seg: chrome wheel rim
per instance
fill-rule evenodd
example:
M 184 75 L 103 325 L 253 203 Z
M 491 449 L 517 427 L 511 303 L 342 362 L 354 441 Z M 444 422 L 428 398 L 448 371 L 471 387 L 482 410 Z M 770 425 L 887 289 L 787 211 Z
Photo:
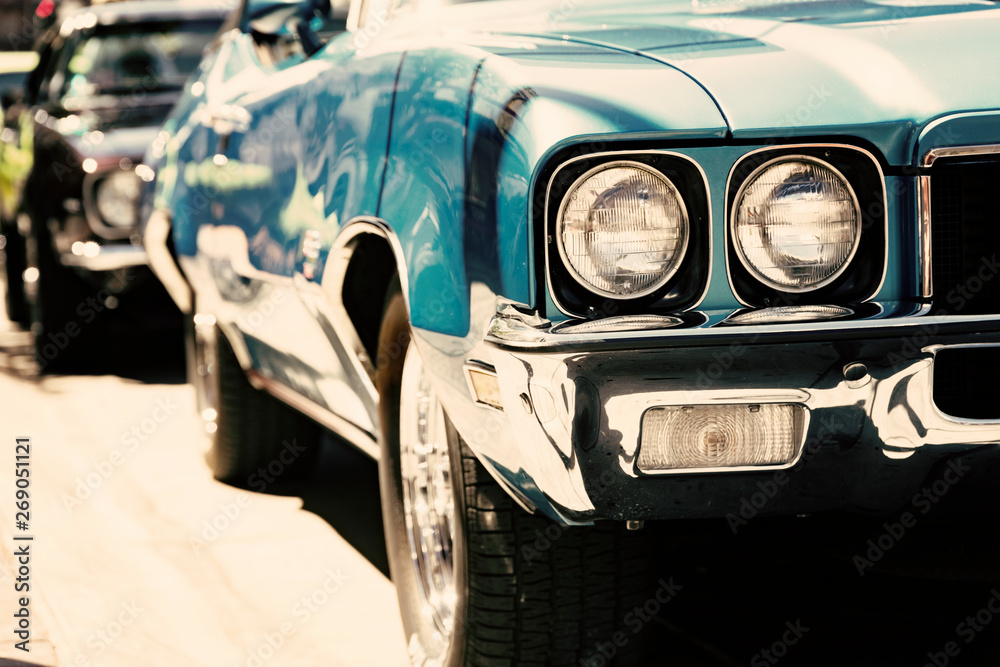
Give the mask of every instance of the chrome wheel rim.
M 444 654 L 453 632 L 456 601 L 456 590 L 452 555 L 456 515 L 444 412 L 415 348 L 411 344 L 406 354 L 401 385 L 400 408 L 400 461 L 403 507 L 412 565 L 421 607 L 419 612 L 424 638 L 424 650 L 431 654 Z

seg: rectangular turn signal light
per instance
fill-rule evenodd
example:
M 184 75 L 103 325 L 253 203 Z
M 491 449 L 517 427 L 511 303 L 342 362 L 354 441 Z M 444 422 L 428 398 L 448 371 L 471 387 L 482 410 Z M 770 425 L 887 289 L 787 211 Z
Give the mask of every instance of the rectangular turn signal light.
M 643 472 L 717 470 L 748 467 L 778 467 L 792 463 L 798 457 L 804 441 L 807 413 L 803 406 L 788 404 L 741 404 L 737 405 L 671 406 L 657 407 L 647 410 L 642 418 L 638 467 Z

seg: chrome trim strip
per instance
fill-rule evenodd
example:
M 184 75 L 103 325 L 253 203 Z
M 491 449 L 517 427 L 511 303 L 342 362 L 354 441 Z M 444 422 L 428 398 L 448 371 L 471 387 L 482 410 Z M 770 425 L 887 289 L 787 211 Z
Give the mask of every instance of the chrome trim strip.
M 167 246 L 172 224 L 168 211 L 157 209 L 151 214 L 143 234 L 143 242 L 148 258 L 149 265 L 182 313 L 193 314 L 193 293 L 190 285 L 169 251 Z
M 672 151 L 656 150 L 623 150 L 621 151 L 608 151 L 577 156 L 560 164 L 550 178 L 546 186 L 543 222 L 544 228 L 544 235 L 547 240 L 549 227 L 549 212 L 553 183 L 560 172 L 570 165 L 583 160 L 620 155 L 661 155 L 679 158 L 693 165 L 701 176 L 706 191 L 708 262 L 707 274 L 704 291 L 695 303 L 683 312 L 699 307 L 709 293 L 713 271 L 713 222 L 712 193 L 706 173 L 698 162 L 689 156 Z M 554 290 L 551 279 L 550 254 L 546 245 L 544 249 L 546 286 L 549 294 L 558 310 L 569 317 L 578 317 L 565 310 Z M 544 295 L 537 295 L 539 299 L 544 300 Z
M 865 331 L 877 329 L 926 330 L 932 327 L 963 323 L 1000 324 L 1000 315 L 932 316 L 817 322 L 786 323 L 766 325 L 732 326 L 700 326 L 681 328 L 591 333 L 558 333 L 547 320 L 538 320 L 537 315 L 522 313 L 505 303 L 499 303 L 497 314 L 492 321 L 486 337 L 486 343 L 502 348 L 527 351 L 557 347 L 578 346 L 582 348 L 622 342 L 638 343 L 660 340 L 666 345 L 675 339 L 691 338 L 701 340 L 712 337 L 744 335 L 748 337 L 765 336 L 769 334 L 804 333 L 823 335 L 839 331 L 857 332 L 861 336 Z
M 993 155 L 1000 156 L 1000 144 L 984 145 L 958 146 L 932 149 L 924 153 L 920 161 L 919 166 L 923 168 L 928 168 L 932 167 L 935 161 L 943 158 Z
M 729 220 L 731 216 L 728 194 L 732 183 L 733 175 L 738 167 L 751 156 L 764 152 L 775 152 L 806 148 L 832 148 L 852 150 L 865 156 L 874 164 L 882 184 L 883 218 L 885 238 L 885 254 L 883 262 L 883 273 L 879 284 L 863 302 L 872 301 L 881 291 L 887 278 L 889 258 L 889 223 L 888 219 L 886 182 L 885 175 L 877 158 L 870 152 L 862 148 L 849 144 L 819 143 L 821 144 L 797 144 L 769 146 L 755 149 L 741 156 L 733 165 L 727 178 L 725 189 L 725 219 Z M 729 245 L 731 241 L 727 226 L 727 232 L 725 236 L 725 246 L 726 271 L 732 293 L 741 304 L 747 307 L 753 307 L 737 293 L 732 280 L 731 271 L 729 265 Z
M 921 296 L 925 298 L 933 298 L 933 253 L 932 234 L 933 230 L 931 188 L 931 174 L 922 174 L 917 177 L 918 197 L 918 238 L 920 245 L 920 271 L 919 275 Z M 1000 144 L 988 144 L 945 147 L 931 149 L 925 152 L 918 162 L 919 168 L 930 169 L 938 159 L 958 157 L 969 157 L 1000 156 Z
M 376 461 L 380 459 L 380 447 L 376 439 L 370 434 L 330 411 L 305 398 L 293 390 L 253 369 L 246 369 L 248 379 L 255 388 L 266 392 L 325 427 L 349 442 Z
M 920 295 L 924 298 L 930 298 L 934 297 L 933 282 L 931 198 L 931 181 L 929 175 L 919 175 L 917 179 L 918 207 L 918 240 L 920 257 L 918 265 L 920 290 Z

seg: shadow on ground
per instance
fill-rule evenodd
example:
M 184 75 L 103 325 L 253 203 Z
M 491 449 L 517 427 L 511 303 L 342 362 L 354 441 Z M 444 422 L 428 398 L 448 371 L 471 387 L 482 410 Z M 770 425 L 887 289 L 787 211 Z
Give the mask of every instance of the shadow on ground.
M 936 509 L 897 537 L 887 538 L 900 514 L 876 518 L 847 515 L 755 520 L 733 533 L 725 520 L 651 523 L 646 526 L 652 543 L 657 579 L 681 586 L 667 604 L 651 604 L 641 626 L 648 634 L 652 658 L 643 664 L 716 667 L 789 665 L 832 666 L 993 667 L 1000 663 L 1000 528 L 995 518 L 999 506 L 988 492 L 973 497 L 973 490 L 992 490 L 1000 470 L 981 464 L 974 467 L 983 479 L 963 483 Z M 327 436 L 311 478 L 296 482 L 279 481 L 266 489 L 270 494 L 302 497 L 305 509 L 322 518 L 388 578 L 376 461 L 333 436 Z M 77 365 L 64 371 L 84 375 L 116 375 L 145 382 L 177 384 L 185 381 L 183 346 L 179 330 L 152 335 L 108 337 Z M 0 371 L 29 376 L 33 356 L 29 334 L 9 327 L 0 332 Z M 613 664 L 604 657 L 614 652 L 613 638 L 594 638 L 591 665 Z M 946 513 L 948 503 L 961 504 L 967 512 Z M 858 557 L 877 563 L 877 567 L 859 568 Z M 993 520 L 971 521 L 988 510 L 994 514 Z M 0 660 L 0 667 L 31 664 Z
M 325 521 L 388 578 L 389 570 L 383 531 L 377 463 L 368 456 L 335 436 L 326 433 L 323 440 L 321 453 L 308 480 L 286 481 L 278 480 L 266 489 L 269 494 L 301 497 L 304 510 L 314 513 Z

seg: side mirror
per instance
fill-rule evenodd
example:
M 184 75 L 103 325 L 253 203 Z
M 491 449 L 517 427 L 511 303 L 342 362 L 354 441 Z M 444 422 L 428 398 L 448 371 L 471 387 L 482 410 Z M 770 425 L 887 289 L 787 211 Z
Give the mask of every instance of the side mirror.
M 313 4 L 312 0 L 248 0 L 245 12 L 246 27 L 255 32 L 266 35 L 283 35 L 290 34 L 289 28 L 294 28 L 294 24 L 306 17 Z
M 329 16 L 331 10 L 330 0 L 248 0 L 245 11 L 244 28 L 262 35 L 273 36 L 284 36 L 297 35 L 307 55 L 312 55 L 322 46 L 312 26 L 312 20 L 321 15 Z

